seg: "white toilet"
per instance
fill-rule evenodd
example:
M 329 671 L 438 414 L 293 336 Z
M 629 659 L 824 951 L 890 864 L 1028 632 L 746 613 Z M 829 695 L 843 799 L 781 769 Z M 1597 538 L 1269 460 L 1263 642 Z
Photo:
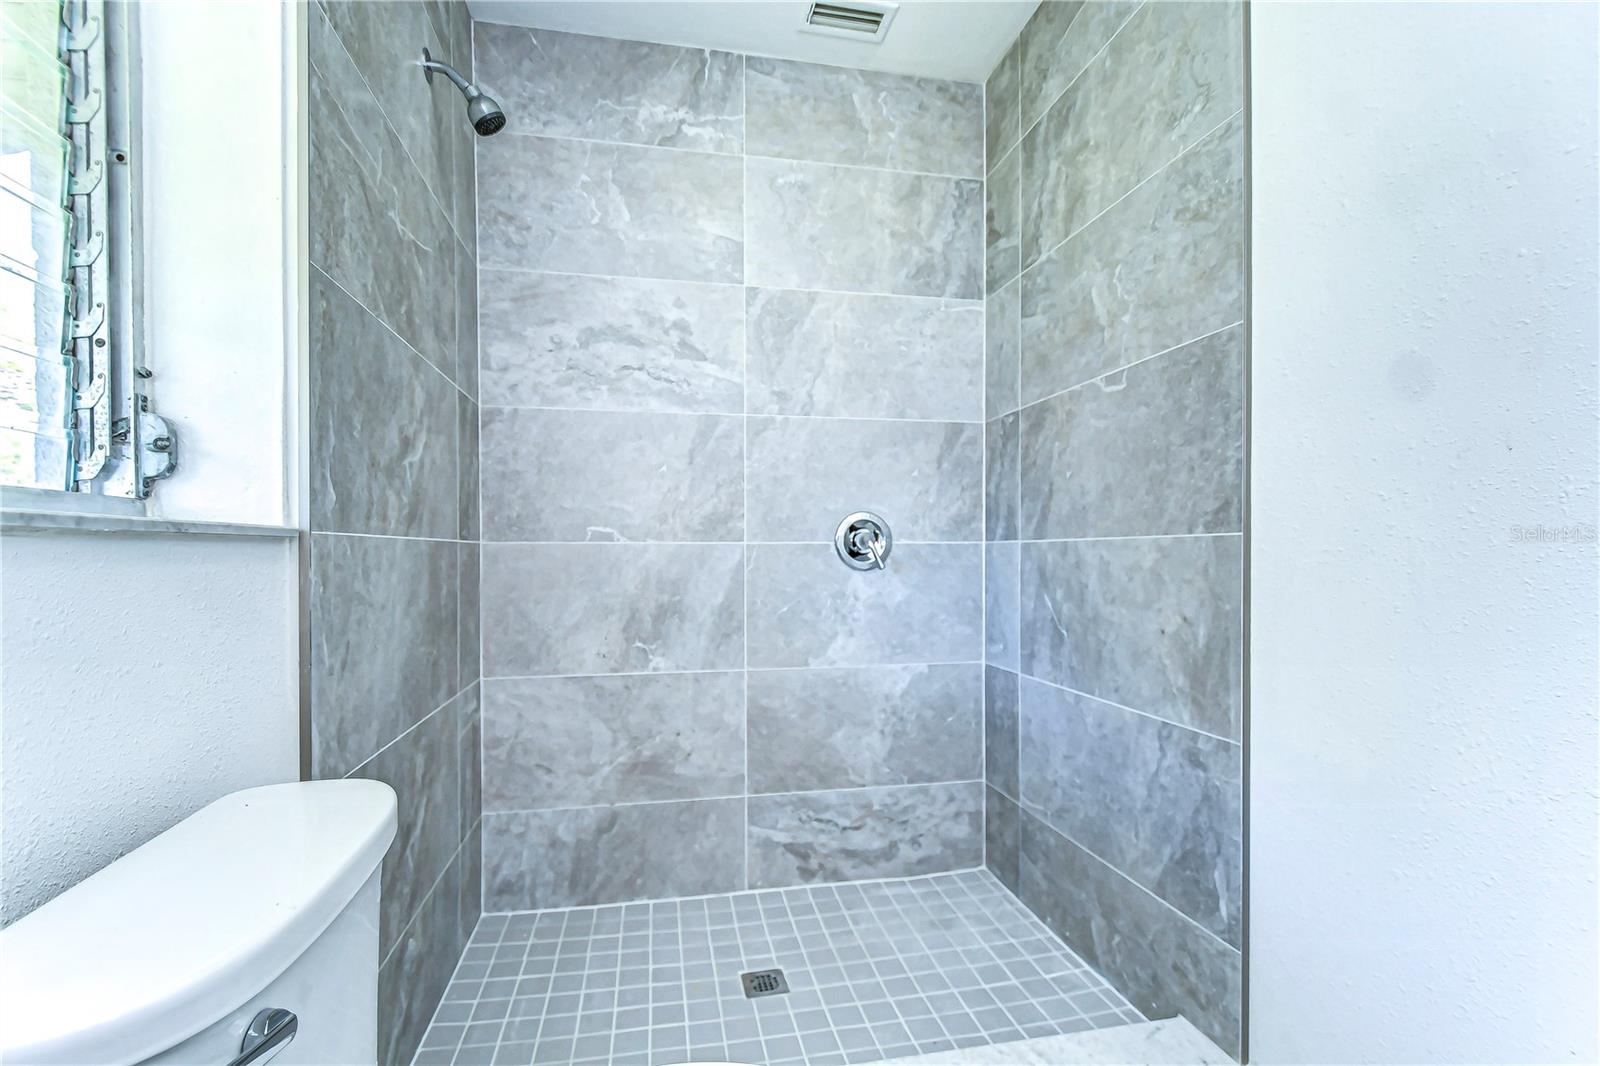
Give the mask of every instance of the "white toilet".
M 8 1066 L 98 1066 L 102 1064 L 177 1063 L 234 1066 L 373 1063 L 376 1057 L 379 867 L 396 831 L 396 804 L 393 789 L 373 781 L 345 780 L 276 785 L 242 791 L 220 799 L 0 932 L 0 1062 Z

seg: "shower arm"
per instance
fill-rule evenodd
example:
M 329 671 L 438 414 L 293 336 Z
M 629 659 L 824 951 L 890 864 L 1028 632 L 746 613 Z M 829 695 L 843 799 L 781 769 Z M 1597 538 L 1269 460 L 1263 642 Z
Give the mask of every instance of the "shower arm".
M 431 82 L 432 78 L 435 73 L 443 74 L 462 92 L 470 98 L 481 94 L 477 87 L 469 82 L 454 68 L 450 64 L 433 59 L 428 49 L 424 47 L 422 65 L 427 78 Z
M 428 49 L 423 47 L 421 64 L 426 80 L 431 84 L 436 73 L 441 74 L 451 81 L 466 101 L 467 116 L 475 133 L 482 137 L 492 136 L 506 126 L 506 116 L 499 103 L 465 78 L 450 64 L 435 60 Z

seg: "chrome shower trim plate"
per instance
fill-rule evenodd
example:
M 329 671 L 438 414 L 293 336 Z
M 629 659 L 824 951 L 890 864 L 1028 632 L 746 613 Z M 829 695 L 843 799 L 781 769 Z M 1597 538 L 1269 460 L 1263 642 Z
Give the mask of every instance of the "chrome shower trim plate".
M 859 511 L 847 515 L 837 527 L 834 542 L 837 554 L 845 564 L 853 569 L 865 571 L 886 569 L 886 564 L 892 550 L 892 535 L 887 521 L 873 512 Z

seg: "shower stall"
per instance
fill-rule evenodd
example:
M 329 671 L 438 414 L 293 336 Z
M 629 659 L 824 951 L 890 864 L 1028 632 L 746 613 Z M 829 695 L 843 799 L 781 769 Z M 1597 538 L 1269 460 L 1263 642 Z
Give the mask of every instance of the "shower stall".
M 960 1051 L 1182 1017 L 1229 1055 L 1242 1056 L 1245 289 L 1244 5 L 1047 1 L 1021 16 L 985 78 L 948 79 L 477 20 L 461 2 L 372 4 L 324 0 L 309 7 L 311 293 L 310 776 L 381 778 L 400 796 L 400 834 L 383 867 L 379 1036 L 383 1062 L 848 1063 Z

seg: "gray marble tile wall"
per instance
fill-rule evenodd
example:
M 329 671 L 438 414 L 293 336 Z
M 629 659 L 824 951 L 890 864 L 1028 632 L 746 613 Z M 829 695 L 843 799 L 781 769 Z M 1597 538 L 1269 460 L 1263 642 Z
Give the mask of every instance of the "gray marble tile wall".
M 465 3 L 320 1 L 310 6 L 310 457 L 309 478 L 310 772 L 315 779 L 358 775 L 390 783 L 398 798 L 399 831 L 381 869 L 379 1062 L 409 1062 L 481 910 L 481 712 L 478 590 L 480 568 L 476 219 L 471 133 L 456 92 L 442 81 L 430 87 L 415 67 L 422 46 L 470 71 L 473 34 Z
M 984 123 L 982 86 L 479 23 L 474 31 L 479 76 L 511 114 L 505 133 L 478 144 L 482 430 L 483 849 L 487 909 L 517 910 L 940 871 L 981 865 L 984 851 Z M 847 570 L 830 545 L 837 521 L 859 508 L 882 512 L 897 537 L 887 573 Z
M 1181 1013 L 1236 1056 L 1241 1049 L 1244 380 L 1243 13 L 1241 4 L 1045 0 L 985 84 L 986 606 L 984 705 L 987 863 L 1002 880 L 1151 1018 Z

